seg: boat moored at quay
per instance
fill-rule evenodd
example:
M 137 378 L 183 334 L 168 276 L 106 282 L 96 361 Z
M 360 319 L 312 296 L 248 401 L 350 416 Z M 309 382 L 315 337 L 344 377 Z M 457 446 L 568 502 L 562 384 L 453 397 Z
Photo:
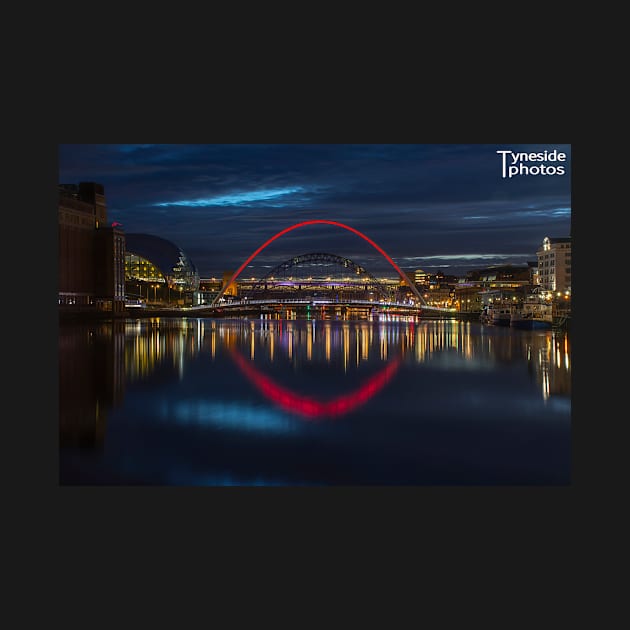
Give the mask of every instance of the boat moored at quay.
M 524 300 L 520 303 L 512 307 L 510 319 L 510 326 L 521 329 L 530 330 L 544 330 L 551 329 L 553 325 L 553 309 L 552 304 L 536 297 L 531 297 Z
M 518 329 L 527 330 L 540 330 L 563 329 L 567 328 L 570 321 L 570 305 L 556 304 L 537 295 L 529 295 L 517 302 L 505 300 L 495 302 L 484 305 L 479 317 L 481 324 L 501 326 L 507 326 Z
M 506 301 L 504 302 L 496 302 L 485 305 L 482 310 L 480 316 L 480 321 L 484 324 L 503 326 L 510 326 L 512 309 L 512 305 Z

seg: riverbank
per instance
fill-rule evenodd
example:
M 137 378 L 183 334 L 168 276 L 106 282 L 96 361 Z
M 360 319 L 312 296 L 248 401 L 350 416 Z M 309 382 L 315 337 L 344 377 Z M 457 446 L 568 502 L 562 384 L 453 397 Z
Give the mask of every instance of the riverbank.
M 130 308 L 120 312 L 102 311 L 59 311 L 59 323 L 66 323 L 101 321 L 132 319 L 172 318 L 212 318 L 223 319 L 248 317 L 256 319 L 260 317 L 260 310 L 242 311 L 237 314 L 226 309 L 194 309 L 188 308 L 166 309 L 138 308 Z M 474 312 L 466 313 L 449 313 L 445 314 L 427 313 L 418 315 L 421 319 L 430 320 L 455 319 L 459 321 L 479 321 L 479 314 Z M 409 316 L 411 313 L 395 313 L 404 316 Z M 329 314 L 324 319 L 335 319 Z M 319 319 L 315 315 L 311 319 Z M 266 315 L 273 315 L 273 312 Z M 301 316 L 296 319 L 303 319 Z
M 168 309 L 130 308 L 120 312 L 96 311 L 59 311 L 59 323 L 74 323 L 108 321 L 121 321 L 126 319 L 183 318 L 214 318 L 218 319 L 245 318 L 258 319 L 261 312 L 242 312 L 237 314 L 221 309 L 192 309 L 186 308 Z M 468 312 L 441 314 L 420 314 L 420 320 L 454 320 L 466 322 L 479 322 L 479 312 Z M 569 330 L 571 319 L 570 315 L 564 315 L 560 317 L 554 317 L 553 330 L 565 331 Z M 336 319 L 329 315 L 321 319 Z M 312 320 L 321 318 L 313 315 Z M 307 319 L 302 317 L 290 319 Z

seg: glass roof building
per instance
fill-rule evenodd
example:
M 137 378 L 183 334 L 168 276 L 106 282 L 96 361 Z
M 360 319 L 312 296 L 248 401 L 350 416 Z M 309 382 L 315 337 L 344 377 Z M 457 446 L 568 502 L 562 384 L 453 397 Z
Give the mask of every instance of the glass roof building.
M 163 284 L 173 289 L 180 289 L 184 291 L 197 291 L 199 287 L 199 277 L 198 270 L 186 254 L 175 244 L 165 239 L 153 235 L 137 233 L 125 234 L 126 241 L 125 248 L 125 281 L 137 281 Z

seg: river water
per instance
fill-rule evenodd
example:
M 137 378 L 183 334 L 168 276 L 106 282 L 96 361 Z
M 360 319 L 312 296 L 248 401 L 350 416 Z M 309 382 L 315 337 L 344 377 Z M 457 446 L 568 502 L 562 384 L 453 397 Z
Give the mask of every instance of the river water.
M 261 486 L 397 485 L 565 485 L 571 482 L 571 367 L 570 334 L 547 331 L 523 331 L 471 322 L 435 321 L 391 317 L 378 321 L 164 318 L 59 325 L 59 468 L 61 485 Z

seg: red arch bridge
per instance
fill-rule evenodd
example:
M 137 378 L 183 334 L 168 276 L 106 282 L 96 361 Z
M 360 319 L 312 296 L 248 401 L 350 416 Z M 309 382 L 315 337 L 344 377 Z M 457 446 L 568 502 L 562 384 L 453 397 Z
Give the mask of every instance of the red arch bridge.
M 357 229 L 336 221 L 326 220 L 311 220 L 298 223 L 282 230 L 267 240 L 246 259 L 225 284 L 209 306 L 201 306 L 193 310 L 218 309 L 236 313 L 243 310 L 269 309 L 280 306 L 292 308 L 338 306 L 363 309 L 394 309 L 399 312 L 434 314 L 454 313 L 454 309 L 429 306 L 414 284 L 387 253 L 376 243 Z M 250 290 L 237 297 L 226 299 L 224 295 L 248 265 L 267 247 L 274 241 L 295 229 L 314 224 L 326 224 L 336 226 L 356 234 L 378 251 L 396 271 L 404 286 L 405 291 L 394 291 L 351 260 L 327 253 L 313 253 L 296 256 L 280 264 L 265 276 L 254 283 Z M 309 279 L 294 280 L 289 274 L 296 266 L 309 265 L 336 265 L 344 268 L 349 277 L 343 280 Z M 314 292 L 314 287 L 327 290 Z M 362 284 L 365 291 L 356 291 Z

